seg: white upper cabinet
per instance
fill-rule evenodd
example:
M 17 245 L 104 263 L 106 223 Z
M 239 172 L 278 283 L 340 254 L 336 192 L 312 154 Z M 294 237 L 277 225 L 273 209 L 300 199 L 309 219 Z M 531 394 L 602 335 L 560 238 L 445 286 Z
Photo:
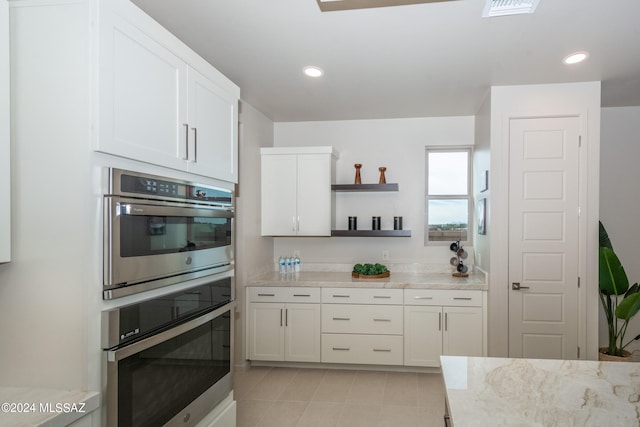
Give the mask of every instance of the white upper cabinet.
M 331 147 L 275 147 L 261 149 L 262 159 L 261 168 L 262 190 L 262 236 L 331 236 L 334 206 L 331 185 L 334 181 L 336 154 Z
M 187 64 L 119 15 L 106 10 L 101 21 L 99 79 L 99 132 L 97 146 L 99 151 L 172 168 L 178 169 L 185 168 L 187 132 Z
M 188 69 L 188 113 L 189 135 L 187 147 L 187 157 L 189 161 L 189 170 L 198 174 L 212 177 L 231 182 L 237 182 L 238 178 L 237 166 L 238 162 L 238 96 L 225 91 L 193 68 Z
M 239 89 L 162 27 L 129 2 L 118 0 L 111 2 L 100 2 L 98 73 L 98 133 L 96 150 L 103 152 L 171 168 L 187 171 L 231 182 L 237 182 L 237 130 Z

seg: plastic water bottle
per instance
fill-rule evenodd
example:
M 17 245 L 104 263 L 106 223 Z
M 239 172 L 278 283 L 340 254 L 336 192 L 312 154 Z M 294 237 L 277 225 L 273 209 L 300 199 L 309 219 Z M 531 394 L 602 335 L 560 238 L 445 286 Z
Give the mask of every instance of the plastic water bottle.
M 296 256 L 294 259 L 294 272 L 299 273 L 300 271 L 301 266 L 301 262 L 300 258 Z
M 293 272 L 293 269 L 292 258 L 288 257 L 286 259 L 286 272 L 289 273 Z
M 286 272 L 285 258 L 281 256 L 279 259 L 279 270 L 280 274 L 285 274 Z

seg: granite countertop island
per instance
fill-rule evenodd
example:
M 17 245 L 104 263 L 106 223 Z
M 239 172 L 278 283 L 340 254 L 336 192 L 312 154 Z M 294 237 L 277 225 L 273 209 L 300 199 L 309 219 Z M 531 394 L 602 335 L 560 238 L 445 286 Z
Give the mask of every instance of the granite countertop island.
M 550 360 L 441 356 L 442 371 L 445 383 L 450 425 L 457 427 L 482 426 L 621 426 L 640 426 L 640 363 L 606 362 L 575 360 Z
M 0 387 L 0 402 L 2 406 L 0 413 L 0 425 L 4 427 L 24 427 L 28 426 L 51 427 L 60 427 L 69 425 L 99 408 L 101 403 L 100 392 L 62 390 L 21 387 Z
M 390 277 L 378 279 L 357 279 L 351 277 L 351 272 L 339 271 L 304 271 L 296 273 L 281 274 L 277 272 L 267 272 L 249 279 L 247 286 L 290 286 L 313 287 L 357 287 L 399 289 L 411 289 L 488 290 L 486 275 L 481 272 L 473 272 L 467 277 L 455 277 L 447 272 L 391 272 Z

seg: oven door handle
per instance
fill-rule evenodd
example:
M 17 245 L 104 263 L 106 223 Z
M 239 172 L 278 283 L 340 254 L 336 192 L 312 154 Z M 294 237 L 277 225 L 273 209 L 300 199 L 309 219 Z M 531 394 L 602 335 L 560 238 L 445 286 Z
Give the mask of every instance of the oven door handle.
M 212 208 L 192 207 L 184 207 L 160 205 L 151 205 L 118 201 L 115 208 L 117 214 L 121 215 L 142 216 L 175 216 L 221 218 L 233 218 L 234 215 L 232 210 L 224 208 L 210 207 Z
M 169 340 L 198 327 L 230 311 L 235 306 L 235 302 L 232 302 L 196 318 L 192 320 L 155 335 L 149 337 L 142 340 L 115 350 L 107 350 L 107 362 L 116 362 L 124 359 L 128 357 Z

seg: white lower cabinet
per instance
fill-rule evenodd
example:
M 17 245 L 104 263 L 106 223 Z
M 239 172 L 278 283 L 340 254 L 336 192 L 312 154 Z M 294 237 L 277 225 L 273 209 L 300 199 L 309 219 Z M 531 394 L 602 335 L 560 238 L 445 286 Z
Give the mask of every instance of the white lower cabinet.
M 439 355 L 483 356 L 484 326 L 484 318 L 482 304 L 482 291 L 405 290 L 404 323 L 404 365 L 411 366 L 440 367 Z
M 403 339 L 402 335 L 379 335 L 357 334 L 334 334 L 322 333 L 322 362 L 327 363 L 374 364 L 379 365 L 402 365 L 403 361 Z
M 250 360 L 274 361 L 320 362 L 320 314 L 319 293 L 317 289 L 299 288 L 275 288 L 257 287 L 249 289 L 249 356 Z M 287 301 L 305 301 L 299 303 Z
M 431 367 L 440 367 L 440 355 L 484 356 L 486 345 L 485 292 L 478 290 L 387 289 L 353 288 L 258 287 L 247 287 L 248 314 L 249 359 L 264 361 L 284 361 Z
M 395 304 L 402 303 L 402 290 L 347 288 L 323 288 L 322 293 L 322 363 L 345 363 L 391 365 L 403 365 L 403 306 Z

